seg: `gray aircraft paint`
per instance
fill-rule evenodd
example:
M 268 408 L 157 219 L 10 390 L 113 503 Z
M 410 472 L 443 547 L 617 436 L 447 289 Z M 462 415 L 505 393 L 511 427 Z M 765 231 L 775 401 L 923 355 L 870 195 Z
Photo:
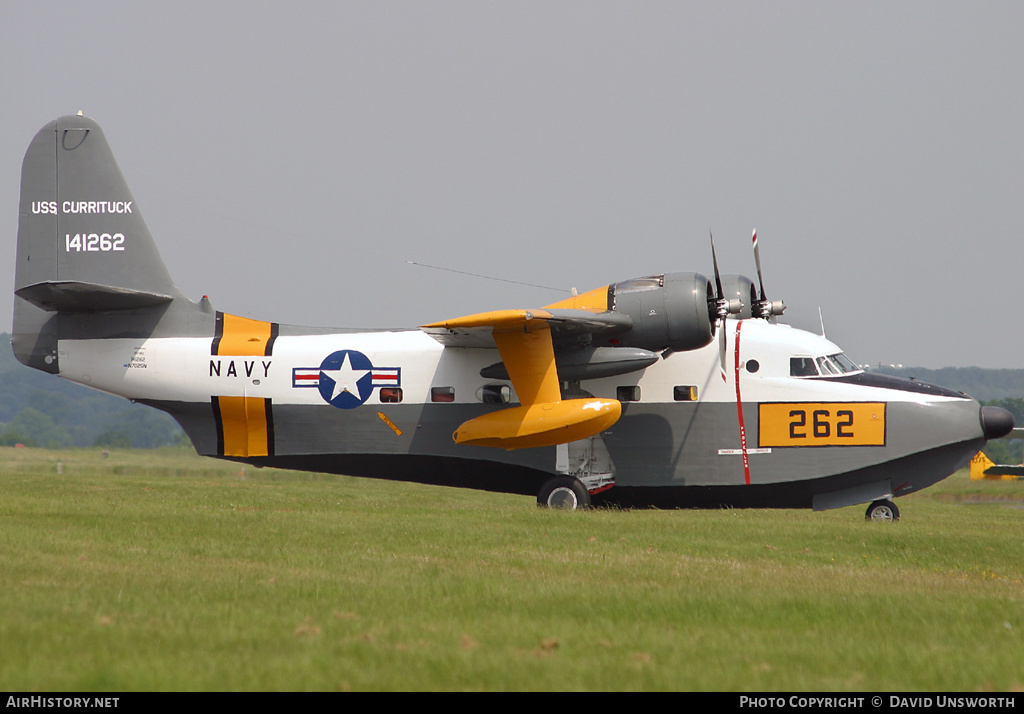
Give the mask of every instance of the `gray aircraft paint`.
M 474 395 L 493 379 L 479 373 L 501 363 L 497 351 L 414 330 L 373 332 L 273 325 L 273 346 L 265 367 L 258 357 L 216 353 L 219 315 L 205 299 L 196 304 L 180 293 L 168 273 L 98 124 L 76 115 L 49 123 L 32 140 L 24 160 L 16 266 L 13 348 L 22 363 L 166 410 L 180 422 L 199 453 L 270 465 L 529 493 L 556 472 L 556 447 L 502 450 L 454 444 L 452 434 L 463 422 L 503 406 L 479 403 Z M 936 482 L 964 465 L 989 436 L 978 402 L 962 395 L 922 393 L 916 383 L 891 382 L 884 386 L 789 378 L 787 352 L 743 355 L 763 359 L 766 367 L 758 374 L 741 371 L 733 359 L 726 383 L 719 383 L 717 340 L 705 346 L 665 333 L 679 351 L 633 371 L 582 381 L 582 393 L 613 399 L 619 386 L 641 386 L 641 401 L 624 403 L 621 419 L 601 435 L 615 469 L 615 485 L 602 499 L 675 505 L 790 506 L 828 508 L 908 493 Z M 864 403 L 885 403 L 885 441 L 871 446 L 759 446 L 759 403 Z M 335 351 L 360 350 L 373 355 L 373 367 L 401 369 L 409 387 L 402 403 L 382 403 L 375 391 L 358 408 L 337 408 L 284 382 L 295 368 L 314 372 L 326 356 Z M 240 396 L 266 400 L 268 453 L 255 456 L 226 456 L 217 399 Z M 812 339 L 795 330 L 748 319 L 752 347 Z M 679 295 L 703 289 L 705 279 L 689 272 L 669 281 Z M 429 402 L 428 386 L 454 385 L 458 401 L 446 404 Z M 643 349 L 665 350 L 654 323 L 642 327 Z M 675 385 L 695 386 L 699 400 L 674 402 L 670 392 Z M 567 330 L 580 332 L 586 316 L 561 310 Z M 725 328 L 729 352 L 741 350 L 734 320 Z M 618 299 L 643 306 L 652 293 L 623 294 Z M 726 281 L 740 295 L 753 284 L 735 275 Z M 602 325 L 621 330 L 622 316 L 612 313 Z M 685 319 L 695 325 L 708 320 L 700 311 Z

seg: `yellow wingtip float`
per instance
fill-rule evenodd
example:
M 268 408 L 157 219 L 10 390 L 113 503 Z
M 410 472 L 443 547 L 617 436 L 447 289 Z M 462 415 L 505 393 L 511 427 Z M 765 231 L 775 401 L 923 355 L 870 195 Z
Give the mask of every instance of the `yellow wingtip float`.
M 621 403 L 615 400 L 593 398 L 565 400 L 509 408 L 480 416 L 463 423 L 452 437 L 457 444 L 498 447 L 508 450 L 533 447 L 552 446 L 579 440 L 595 435 L 614 425 L 621 415 Z
M 617 400 L 593 398 L 563 400 L 548 320 L 553 315 L 543 310 L 504 310 L 477 314 L 423 326 L 427 328 L 464 329 L 489 328 L 522 405 L 508 408 L 471 419 L 460 425 L 453 435 L 456 444 L 496 447 L 508 450 L 544 446 L 552 446 L 591 437 L 613 425 L 621 416 L 621 403 Z

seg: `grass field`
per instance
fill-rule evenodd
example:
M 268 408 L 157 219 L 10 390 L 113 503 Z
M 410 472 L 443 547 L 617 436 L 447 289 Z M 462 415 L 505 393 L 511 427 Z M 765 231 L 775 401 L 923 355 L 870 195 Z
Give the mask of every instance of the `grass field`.
M 243 467 L 178 451 L 52 451 L 0 448 L 0 691 L 269 690 L 845 690 L 1022 691 L 1024 682 L 1024 482 L 971 482 L 963 472 L 920 494 L 898 500 L 904 519 L 898 523 L 865 523 L 862 506 L 829 512 L 748 510 L 555 512 L 539 509 L 530 498 L 360 479 Z

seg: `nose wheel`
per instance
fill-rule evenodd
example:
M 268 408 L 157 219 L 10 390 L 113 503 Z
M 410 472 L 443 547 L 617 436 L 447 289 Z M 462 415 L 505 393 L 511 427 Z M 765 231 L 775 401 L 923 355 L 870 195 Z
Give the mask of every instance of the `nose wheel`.
M 866 520 L 871 521 L 899 521 L 900 517 L 899 508 L 890 500 L 884 499 L 872 502 L 867 508 L 865 516 Z

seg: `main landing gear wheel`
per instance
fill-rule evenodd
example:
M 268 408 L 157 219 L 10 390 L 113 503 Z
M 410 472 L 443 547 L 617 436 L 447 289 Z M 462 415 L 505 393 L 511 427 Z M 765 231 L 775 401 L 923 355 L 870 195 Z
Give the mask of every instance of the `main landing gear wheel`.
M 873 521 L 900 521 L 900 515 L 898 507 L 890 500 L 883 499 L 872 502 L 868 507 L 865 516 L 866 520 Z
M 549 479 L 540 490 L 538 497 L 538 504 L 552 509 L 557 508 L 572 510 L 588 509 L 591 505 L 590 494 L 582 482 L 575 478 L 568 476 L 562 476 Z

